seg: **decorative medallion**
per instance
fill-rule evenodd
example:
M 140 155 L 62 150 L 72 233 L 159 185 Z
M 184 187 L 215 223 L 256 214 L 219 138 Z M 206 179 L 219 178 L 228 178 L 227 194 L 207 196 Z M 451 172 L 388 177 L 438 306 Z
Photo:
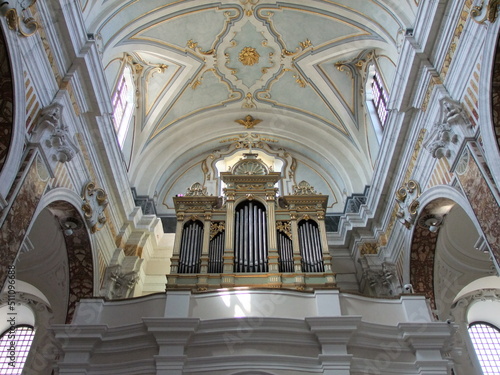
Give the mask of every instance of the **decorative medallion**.
M 260 55 L 259 54 L 255 48 L 251 47 L 246 47 L 242 49 L 242 50 L 239 54 L 239 60 L 242 64 L 247 66 L 251 66 L 259 62 Z
M 247 115 L 244 119 L 238 119 L 234 121 L 243 126 L 247 129 L 251 129 L 256 125 L 263 121 L 259 119 L 254 119 L 251 115 Z

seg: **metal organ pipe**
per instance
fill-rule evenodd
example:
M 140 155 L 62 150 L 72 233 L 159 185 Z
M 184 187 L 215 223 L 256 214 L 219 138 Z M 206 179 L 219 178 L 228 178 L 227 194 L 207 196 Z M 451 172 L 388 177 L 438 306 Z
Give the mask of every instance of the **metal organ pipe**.
M 237 207 L 235 215 L 235 244 L 234 249 L 235 259 L 234 272 L 267 272 L 267 232 L 265 212 L 265 208 L 259 203 L 247 201 Z
M 278 231 L 277 236 L 278 237 L 279 255 L 280 259 L 279 264 L 279 268 L 280 272 L 294 272 L 293 256 L 292 241 L 284 232 Z
M 316 224 L 311 222 L 308 220 L 304 220 L 299 223 L 299 240 L 304 272 L 323 272 L 324 270 L 322 255 L 321 243 L 319 234 L 319 230 Z
M 225 232 L 223 231 L 218 233 L 210 240 L 209 247 L 209 262 L 208 273 L 223 273 L 223 256 L 225 240 Z
M 196 221 L 192 221 L 185 224 L 182 236 L 178 272 L 181 273 L 199 273 L 201 252 L 203 233 L 203 227 L 201 223 Z

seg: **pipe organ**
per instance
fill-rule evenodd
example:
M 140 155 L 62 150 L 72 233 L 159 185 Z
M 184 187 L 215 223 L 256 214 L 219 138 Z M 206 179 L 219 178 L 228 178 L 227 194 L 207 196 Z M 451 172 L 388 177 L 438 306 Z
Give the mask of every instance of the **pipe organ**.
M 276 185 L 282 177 L 280 172 L 273 172 L 254 154 L 248 153 L 227 172 L 221 172 L 220 176 L 226 186 L 222 197 L 208 196 L 200 183 L 193 184 L 184 195 L 174 197 L 177 220 L 177 226 L 170 272 L 167 276 L 167 288 L 187 288 L 203 290 L 243 286 L 300 289 L 335 287 L 335 278 L 331 268 L 331 256 L 328 249 L 324 220 L 328 196 L 319 194 L 304 180 L 294 188 L 294 194 L 280 197 Z

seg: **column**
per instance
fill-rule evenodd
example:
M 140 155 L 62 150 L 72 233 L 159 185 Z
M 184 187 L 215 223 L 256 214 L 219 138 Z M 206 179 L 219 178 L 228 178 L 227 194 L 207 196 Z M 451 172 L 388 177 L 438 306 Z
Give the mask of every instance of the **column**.
M 209 212 L 205 212 L 204 219 L 204 227 L 203 236 L 202 251 L 200 260 L 201 260 L 200 274 L 198 278 L 197 284 L 198 290 L 205 290 L 208 286 L 208 282 L 207 275 L 208 271 L 209 255 L 210 231 L 211 222 L 212 214 Z
M 230 287 L 234 285 L 234 224 L 235 195 L 234 191 L 226 191 L 226 219 L 225 248 L 223 258 L 223 273 L 231 275 L 222 275 L 221 286 L 224 287 Z
M 279 257 L 277 245 L 276 221 L 275 208 L 275 192 L 272 193 L 266 192 L 266 203 L 267 221 L 268 243 L 268 269 L 270 273 L 279 273 Z
M 326 280 L 326 286 L 335 286 L 336 283 L 334 275 L 332 273 L 332 257 L 329 251 L 328 242 L 326 231 L 325 223 L 324 218 L 325 220 L 324 212 L 322 211 L 317 213 L 318 223 L 318 227 L 320 234 L 321 243 L 322 249 L 322 253 L 324 268 L 325 273 L 329 273 L 331 275 L 325 275 Z

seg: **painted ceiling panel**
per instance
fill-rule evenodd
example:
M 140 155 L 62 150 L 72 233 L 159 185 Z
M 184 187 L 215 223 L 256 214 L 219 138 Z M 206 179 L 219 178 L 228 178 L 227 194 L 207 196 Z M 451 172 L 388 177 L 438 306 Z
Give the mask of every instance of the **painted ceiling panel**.
M 373 169 L 366 140 L 368 122 L 361 103 L 367 64 L 374 64 L 373 51 L 377 50 L 377 56 L 388 56 L 381 64 L 383 78 L 394 76 L 392 64 L 398 57 L 398 39 L 406 26 L 410 25 L 414 16 L 411 5 L 393 0 L 223 0 L 215 1 L 189 0 L 105 0 L 84 0 L 85 14 L 89 32 L 95 33 L 103 59 L 103 65 L 111 68 L 106 72 L 111 87 L 116 70 L 109 65 L 128 54 L 139 58 L 144 66 L 142 75 L 134 77 L 140 84 L 136 97 L 139 102 L 136 127 L 130 155 L 130 179 L 140 194 L 151 195 L 164 175 L 187 168 L 187 161 L 200 159 L 202 154 L 219 147 L 220 139 L 237 136 L 242 129 L 235 121 L 250 114 L 260 121 L 258 130 L 265 137 L 280 139 L 280 145 L 314 163 L 326 163 L 331 179 L 349 194 L 360 192 L 369 181 Z M 168 148 L 175 156 L 163 155 Z M 339 71 L 339 62 L 345 65 L 344 71 Z M 365 59 L 361 68 L 357 65 L 361 58 Z M 150 167 L 146 171 L 142 167 L 145 163 Z
M 260 93 L 259 98 L 261 101 L 275 104 L 276 106 L 288 108 L 296 111 L 300 111 L 307 115 L 315 117 L 343 132 L 345 131 L 339 120 L 330 107 L 316 91 L 308 85 L 301 87 L 297 80 L 297 76 L 292 72 L 284 72 L 280 78 L 272 87 L 269 93 Z
M 182 49 L 186 47 L 189 40 L 196 41 L 201 50 L 207 51 L 214 48 L 214 42 L 218 39 L 217 36 L 226 29 L 226 24 L 227 18 L 224 14 L 225 10 L 222 11 L 214 8 L 195 10 L 182 14 L 174 15 L 162 22 L 159 22 L 138 34 L 134 38 L 142 38 L 159 41 L 159 42 L 176 46 Z
M 354 116 L 355 108 L 355 95 L 359 94 L 359 92 L 355 91 L 354 84 L 355 82 L 352 76 L 350 76 L 344 72 L 339 71 L 335 66 L 334 63 L 340 59 L 336 58 L 336 59 L 320 64 L 320 69 L 323 73 L 328 83 L 332 90 L 338 98 L 342 100 L 349 109 Z
M 180 67 L 179 65 L 151 54 L 145 53 L 139 53 L 140 61 L 145 65 L 153 68 L 148 70 L 145 77 L 145 86 L 146 96 L 145 94 L 146 112 L 148 113 L 151 109 L 159 100 L 162 97 L 166 94 L 166 90 Z
M 240 96 L 232 97 L 232 93 L 228 90 L 228 86 L 222 82 L 212 72 L 207 72 L 203 77 L 202 84 L 194 88 L 187 86 L 183 93 L 177 101 L 169 109 L 165 116 L 158 125 L 152 137 L 153 138 L 169 126 L 194 114 L 200 111 L 219 106 L 223 106 L 226 102 L 239 99 Z
M 319 46 L 350 37 L 359 36 L 368 34 L 364 27 L 354 22 L 348 23 L 335 14 L 327 13 L 317 9 L 296 9 L 283 7 L 279 9 L 260 7 L 258 14 L 263 16 L 271 23 L 277 34 L 281 36 L 284 42 L 286 49 L 293 51 L 300 49 L 300 44 L 307 38 L 315 46 Z M 306 30 L 300 25 L 307 25 Z

